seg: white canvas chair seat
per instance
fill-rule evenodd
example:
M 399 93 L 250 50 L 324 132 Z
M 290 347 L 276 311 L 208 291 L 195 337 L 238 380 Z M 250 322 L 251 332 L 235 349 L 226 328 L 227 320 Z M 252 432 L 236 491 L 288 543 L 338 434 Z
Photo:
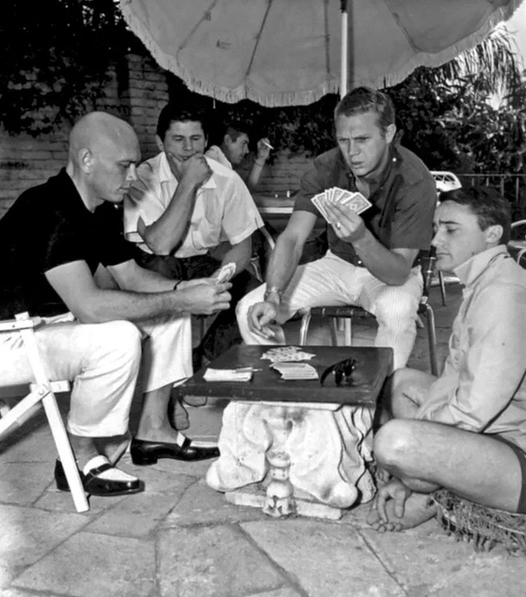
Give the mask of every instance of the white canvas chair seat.
M 89 506 L 66 430 L 56 401 L 55 392 L 67 391 L 69 387 L 69 381 L 50 381 L 46 373 L 45 368 L 40 356 L 34 330 L 41 322 L 40 317 L 29 317 L 29 313 L 21 313 L 12 320 L 0 320 L 0 334 L 17 332 L 21 335 L 33 373 L 33 384 L 27 379 L 16 380 L 19 384 L 30 383 L 30 393 L 11 409 L 5 402 L 0 401 L 0 439 L 29 418 L 42 404 L 53 436 L 58 455 L 62 463 L 77 512 L 83 512 L 89 510 Z M 0 372 L 0 386 L 8 385 L 2 382 L 2 377 Z M 12 385 L 12 379 L 9 384 Z

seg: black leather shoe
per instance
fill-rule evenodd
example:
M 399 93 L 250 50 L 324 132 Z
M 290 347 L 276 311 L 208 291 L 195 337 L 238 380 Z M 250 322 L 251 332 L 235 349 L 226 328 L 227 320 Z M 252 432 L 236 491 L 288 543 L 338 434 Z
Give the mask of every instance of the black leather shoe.
M 86 475 L 79 471 L 81 480 L 85 491 L 90 495 L 103 496 L 116 496 L 136 493 L 144 491 L 144 482 L 138 479 L 126 481 L 121 481 L 102 478 L 96 476 L 113 467 L 108 462 L 90 470 Z M 64 491 L 70 491 L 69 487 L 62 464 L 60 460 L 56 460 L 55 469 L 54 473 L 57 489 Z
M 142 465 L 155 464 L 158 460 L 163 458 L 187 461 L 198 461 L 218 457 L 220 454 L 218 447 L 202 447 L 194 446 L 189 438 L 185 438 L 184 442 L 182 446 L 174 443 L 156 442 L 136 439 L 133 437 L 130 450 L 132 462 L 136 465 Z

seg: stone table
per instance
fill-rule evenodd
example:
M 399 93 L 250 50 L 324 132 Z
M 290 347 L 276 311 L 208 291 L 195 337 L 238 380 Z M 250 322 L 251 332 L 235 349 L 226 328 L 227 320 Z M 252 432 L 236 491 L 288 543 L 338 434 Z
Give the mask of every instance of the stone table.
M 331 375 L 322 387 L 319 380 L 283 380 L 271 366 L 272 361 L 260 359 L 263 354 L 275 346 L 234 346 L 209 365 L 215 369 L 255 368 L 250 382 L 208 382 L 203 379 L 204 370 L 198 372 L 179 389 L 183 395 L 227 398 L 231 401 L 225 409 L 219 439 L 220 458 L 212 464 L 207 474 L 207 482 L 214 489 L 224 492 L 228 500 L 238 504 L 262 507 L 266 513 L 278 517 L 295 513 L 328 518 L 339 518 L 345 509 L 358 502 L 366 502 L 374 496 L 374 484 L 367 466 L 371 459 L 372 422 L 377 399 L 392 368 L 392 348 L 307 346 L 300 349 L 315 355 L 309 362 L 317 371 L 320 377 L 327 367 L 344 359 L 353 358 L 357 362 L 351 384 L 337 387 Z

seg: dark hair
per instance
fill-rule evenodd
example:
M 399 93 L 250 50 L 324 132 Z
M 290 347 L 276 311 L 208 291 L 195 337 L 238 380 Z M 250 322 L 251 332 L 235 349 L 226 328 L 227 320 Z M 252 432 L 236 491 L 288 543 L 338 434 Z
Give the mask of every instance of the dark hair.
M 205 136 L 208 137 L 208 118 L 204 109 L 199 106 L 193 108 L 183 107 L 173 103 L 168 103 L 162 110 L 159 116 L 157 126 L 156 133 L 161 140 L 164 140 L 166 133 L 173 122 L 186 122 L 191 121 L 200 123 L 203 129 Z
M 231 138 L 235 142 L 240 135 L 245 134 L 249 137 L 248 127 L 242 125 L 237 123 L 229 123 L 224 129 L 223 137 L 228 134 Z
M 376 113 L 378 117 L 378 124 L 384 133 L 389 125 L 395 124 L 395 111 L 392 101 L 389 96 L 384 93 L 374 89 L 366 87 L 358 87 L 349 92 L 340 100 L 335 109 L 335 120 L 342 115 L 347 117 L 372 111 Z
M 511 212 L 509 202 L 495 190 L 490 188 L 474 185 L 440 193 L 440 203 L 451 201 L 469 208 L 477 217 L 480 229 L 485 231 L 489 226 L 496 225 L 500 225 L 503 229 L 503 233 L 501 238 L 499 244 L 507 244 L 510 238 Z

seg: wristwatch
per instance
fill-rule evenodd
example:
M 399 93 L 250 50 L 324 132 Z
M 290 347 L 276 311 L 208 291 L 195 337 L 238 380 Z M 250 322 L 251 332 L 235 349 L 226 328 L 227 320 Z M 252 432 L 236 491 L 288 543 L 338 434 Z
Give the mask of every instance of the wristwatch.
M 281 302 L 281 300 L 283 292 L 282 290 L 276 287 L 270 287 L 265 291 L 264 296 L 264 301 L 267 302 L 276 302 L 275 300 L 271 301 L 267 301 L 271 295 L 275 297 L 277 297 L 277 304 L 279 305 Z

